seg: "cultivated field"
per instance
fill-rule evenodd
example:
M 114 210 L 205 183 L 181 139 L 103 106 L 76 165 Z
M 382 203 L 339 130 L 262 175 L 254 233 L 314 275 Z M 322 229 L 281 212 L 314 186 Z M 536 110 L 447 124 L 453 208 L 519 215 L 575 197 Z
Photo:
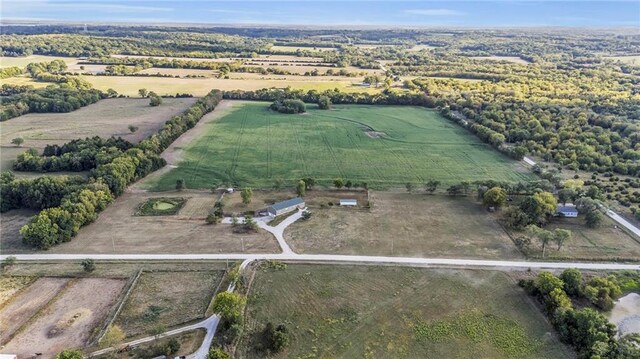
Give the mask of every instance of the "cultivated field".
M 271 52 L 272 51 L 299 51 L 297 50 L 306 51 L 336 51 L 337 49 L 333 47 L 309 47 L 293 46 L 279 45 L 275 45 L 270 47 Z
M 275 238 L 264 230 L 254 233 L 235 234 L 230 225 L 207 225 L 204 219 L 212 208 L 217 197 L 206 191 L 186 191 L 160 194 L 150 193 L 126 193 L 114 201 L 99 217 L 95 222 L 82 228 L 76 237 L 69 242 L 63 243 L 48 250 L 48 253 L 129 253 L 241 253 L 243 246 L 246 253 L 275 253 L 280 251 Z M 183 197 L 188 199 L 184 207 L 176 216 L 134 216 L 139 205 L 152 197 Z M 34 250 L 21 242 L 18 224 L 9 230 L 2 229 L 1 246 L 4 253 L 28 253 Z M 29 218 L 21 215 L 23 222 Z M 193 199 L 197 203 L 193 205 L 189 204 Z
M 225 116 L 201 127 L 202 134 L 183 148 L 182 161 L 173 169 L 156 181 L 150 181 L 153 190 L 166 190 L 174 187 L 177 179 L 184 179 L 188 188 L 208 188 L 221 184 L 271 187 L 278 178 L 290 185 L 302 177 L 312 177 L 326 185 L 337 177 L 358 182 L 366 182 L 373 188 L 402 187 L 408 182 L 420 184 L 430 179 L 440 180 L 445 185 L 467 181 L 489 179 L 509 181 L 529 180 L 531 176 L 523 167 L 494 150 L 463 129 L 441 117 L 437 112 L 418 107 L 398 106 L 337 106 L 331 111 L 318 110 L 314 105 L 309 105 L 308 113 L 300 115 L 287 115 L 270 111 L 267 103 L 243 103 L 231 108 Z
M 135 143 L 154 133 L 168 120 L 173 116 L 180 114 L 198 99 L 192 98 L 166 98 L 160 106 L 150 108 L 148 99 L 106 99 L 69 113 L 34 113 L 28 114 L 2 122 L 0 137 L 2 170 L 11 169 L 11 163 L 19 153 L 23 152 L 28 148 L 42 149 L 48 144 L 62 144 L 74 139 L 96 136 L 107 137 L 118 136 Z M 11 139 L 21 137 L 25 142 L 20 149 L 11 144 Z M 139 128 L 135 133 L 131 133 L 127 127 L 132 124 Z
M 127 337 L 145 336 L 155 329 L 160 328 L 171 328 L 181 324 L 204 318 L 208 306 L 223 276 L 224 271 L 200 271 L 174 272 L 144 272 L 138 280 L 114 324 L 119 326 L 125 333 Z
M 73 280 L 68 283 L 65 289 L 54 294 L 55 300 L 48 303 L 44 301 L 47 308 L 43 308 L 41 295 L 42 291 L 38 290 L 24 299 L 19 298 L 15 300 L 24 300 L 24 304 L 31 307 L 29 312 L 19 312 L 25 316 L 19 318 L 32 318 L 28 323 L 28 327 L 18 332 L 4 347 L 3 352 L 16 354 L 20 357 L 28 357 L 38 352 L 42 353 L 43 358 L 51 358 L 57 353 L 68 348 L 81 348 L 87 345 L 95 330 L 103 320 L 123 288 L 125 284 L 125 280 L 102 278 L 84 278 Z M 17 310 L 8 311 L 9 307 L 5 307 L 9 316 L 17 315 Z M 54 283 L 48 293 L 55 292 L 58 283 Z M 65 279 L 44 279 L 59 282 Z M 39 302 L 32 306 L 31 301 Z M 18 320 L 7 318 L 5 320 Z M 27 295 L 26 291 L 21 295 Z
M 253 349 L 267 321 L 277 325 L 285 323 L 289 331 L 290 343 L 281 353 L 269 355 L 273 358 L 519 358 L 572 358 L 573 354 L 552 335 L 553 330 L 543 316 L 511 278 L 501 272 L 395 268 L 387 267 L 300 265 L 289 264 L 285 270 L 258 271 L 249 295 L 245 333 L 238 352 L 240 358 L 264 358 L 266 354 Z
M 49 62 L 55 60 L 63 60 L 68 66 L 77 63 L 78 59 L 71 57 L 46 56 L 42 55 L 31 55 L 24 57 L 0 57 L 0 68 L 11 67 L 16 66 L 22 68 L 26 67 L 29 63 Z
M 480 205 L 467 198 L 453 198 L 442 195 L 433 195 L 385 192 L 371 192 L 371 210 L 367 211 L 338 208 L 322 209 L 312 208 L 313 217 L 307 221 L 298 221 L 286 229 L 285 238 L 293 250 L 298 253 L 325 253 L 390 256 L 507 259 L 523 258 L 509 237 L 497 222 L 494 214 L 489 213 Z
M 158 74 L 184 77 L 189 76 L 197 76 L 212 77 L 217 75 L 218 71 L 211 70 L 191 69 L 169 68 L 147 68 L 136 73 L 143 74 Z

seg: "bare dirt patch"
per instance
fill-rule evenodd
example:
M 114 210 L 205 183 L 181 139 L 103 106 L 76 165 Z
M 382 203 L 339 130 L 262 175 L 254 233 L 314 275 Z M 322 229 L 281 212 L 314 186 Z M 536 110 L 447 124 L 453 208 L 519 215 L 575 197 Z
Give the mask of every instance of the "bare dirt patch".
M 25 209 L 19 209 L 15 210 L 12 210 L 2 214 L 1 219 L 2 225 L 0 229 L 0 250 L 4 253 L 21 253 L 31 250 L 22 241 L 19 231 L 22 226 L 28 223 L 32 216 L 38 213 L 37 211 Z
M 382 138 L 380 137 L 386 136 L 386 133 L 382 132 L 374 131 L 365 131 L 365 134 L 369 137 L 375 139 Z
M 15 294 L 15 297 L 0 310 L 0 343 L 6 343 L 16 332 L 21 327 L 31 319 L 35 315 L 69 283 L 69 278 L 44 278 L 39 278 L 28 287 L 19 293 Z
M 125 284 L 125 280 L 100 278 L 84 278 L 74 282 L 41 312 L 25 330 L 21 331 L 5 346 L 4 351 L 14 353 L 21 357 L 26 357 L 36 352 L 41 352 L 44 358 L 49 358 L 61 351 L 68 348 L 81 348 L 85 346 L 93 334 L 96 327 L 103 319 Z

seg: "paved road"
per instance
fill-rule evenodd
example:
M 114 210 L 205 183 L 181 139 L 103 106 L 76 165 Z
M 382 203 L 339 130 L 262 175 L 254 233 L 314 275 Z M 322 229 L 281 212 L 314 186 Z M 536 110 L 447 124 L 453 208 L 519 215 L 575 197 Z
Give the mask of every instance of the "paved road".
M 570 268 L 600 270 L 640 270 L 640 264 L 631 264 L 598 262 L 594 263 L 578 262 L 546 262 L 467 259 L 435 258 L 396 257 L 376 256 L 334 255 L 310 254 L 252 254 L 238 253 L 236 254 L 18 254 L 13 256 L 18 260 L 23 261 L 80 261 L 87 258 L 98 260 L 118 260 L 139 261 L 150 260 L 157 261 L 168 260 L 179 261 L 202 260 L 270 260 L 347 264 L 380 264 L 402 266 L 438 267 L 444 266 L 461 267 L 479 267 L 501 269 L 563 269 Z M 0 255 L 1 261 L 8 255 Z
M 640 229 L 639 229 L 631 223 L 629 222 L 621 216 L 609 209 L 605 211 L 607 215 L 619 224 L 626 228 L 637 236 L 640 237 Z

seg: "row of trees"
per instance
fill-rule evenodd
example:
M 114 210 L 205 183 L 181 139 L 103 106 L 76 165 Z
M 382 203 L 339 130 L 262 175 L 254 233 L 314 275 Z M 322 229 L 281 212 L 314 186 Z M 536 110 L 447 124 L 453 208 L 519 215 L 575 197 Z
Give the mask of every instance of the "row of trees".
M 123 193 L 127 185 L 143 177 L 166 164 L 159 154 L 172 142 L 183 133 L 194 126 L 204 114 L 212 111 L 221 99 L 221 92 L 214 90 L 207 95 L 200 99 L 183 114 L 172 118 L 160 130 L 134 147 L 128 149 L 107 163 L 98 164 L 91 172 L 89 182 L 82 185 L 80 189 L 61 199 L 60 204 L 54 207 L 44 209 L 20 230 L 24 241 L 32 246 L 45 249 L 51 246 L 71 239 L 77 232 L 80 227 L 94 220 L 99 212 L 106 207 L 113 197 L 117 197 Z M 20 207 L 24 206 L 24 202 L 16 201 Z M 3 196 L 1 205 L 5 206 L 5 197 Z M 55 205 L 55 201 L 49 202 Z
M 107 97 L 106 93 L 93 89 L 82 89 L 70 87 L 49 87 L 41 89 L 36 89 L 30 88 L 25 91 L 21 89 L 11 90 L 10 86 L 3 87 L 3 91 L 11 92 L 11 95 L 0 97 L 0 121 L 2 121 L 32 112 L 40 113 L 47 112 L 70 112 L 98 101 Z
M 296 99 L 285 99 L 281 100 L 277 100 L 273 102 L 270 106 L 271 109 L 278 112 L 289 114 L 293 114 L 302 113 L 306 112 L 306 106 L 304 102 L 300 100 Z
M 19 155 L 13 165 L 13 169 L 17 171 L 44 172 L 48 172 L 69 171 L 74 172 L 87 171 L 95 168 L 99 165 L 109 163 L 114 159 L 133 146 L 131 143 L 121 138 L 113 138 L 106 139 L 97 136 L 90 138 L 73 140 L 61 146 L 55 145 L 47 145 L 44 150 L 41 157 L 35 149 L 31 149 Z
M 583 280 L 580 272 L 573 269 L 567 269 L 558 277 L 549 272 L 542 272 L 534 279 L 518 281 L 520 285 L 531 295 L 536 297 L 544 307 L 546 313 L 559 334 L 561 340 L 575 348 L 579 358 L 595 358 L 628 359 L 640 357 L 640 344 L 637 337 L 630 336 L 617 339 L 615 325 L 611 324 L 607 318 L 592 308 L 575 309 L 572 300 L 579 300 L 586 298 L 592 305 L 601 310 L 609 310 L 613 305 L 613 301 L 619 297 L 621 292 L 615 277 L 594 277 L 587 281 Z

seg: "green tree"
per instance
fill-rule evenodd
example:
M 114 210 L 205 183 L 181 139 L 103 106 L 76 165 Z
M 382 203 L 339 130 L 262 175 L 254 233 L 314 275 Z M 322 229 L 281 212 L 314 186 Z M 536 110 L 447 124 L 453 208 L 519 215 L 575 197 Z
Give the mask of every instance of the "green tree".
M 18 147 L 22 147 L 20 146 L 24 143 L 24 139 L 20 137 L 18 137 L 11 140 L 11 143 L 17 146 Z
M 82 359 L 84 358 L 83 353 L 78 350 L 72 349 L 68 349 L 58 353 L 55 357 L 55 359 Z
M 590 228 L 596 228 L 600 227 L 604 219 L 603 215 L 601 214 L 599 210 L 595 209 L 591 210 L 588 210 L 585 216 L 585 224 Z
M 538 274 L 535 280 L 535 286 L 542 295 L 547 295 L 556 289 L 563 290 L 564 286 L 564 282 L 560 278 L 556 277 L 553 273 L 547 271 L 543 271 Z
M 206 359 L 232 359 L 231 355 L 219 348 L 211 348 L 206 357 Z
M 459 184 L 455 184 L 457 185 L 451 185 L 451 186 L 447 188 L 447 193 L 451 196 L 455 196 L 459 195 L 463 193 L 463 187 Z
M 16 260 L 16 257 L 14 256 L 7 256 L 0 264 L 0 270 L 4 270 L 10 267 L 15 264 Z
M 483 204 L 487 207 L 493 207 L 498 208 L 502 206 L 506 203 L 507 195 L 506 191 L 499 187 L 493 187 L 485 192 L 483 196 Z
M 407 182 L 405 186 L 407 191 L 408 192 L 412 192 L 414 187 L 413 183 L 409 182 Z
M 575 188 L 566 188 L 559 191 L 558 192 L 558 198 L 561 203 L 565 204 L 570 201 L 573 201 L 577 196 L 577 192 Z
M 129 125 L 128 128 L 131 133 L 135 133 L 139 128 L 137 126 L 133 125 Z
M 305 178 L 303 178 L 302 181 L 304 181 L 306 190 L 312 190 L 316 183 L 316 180 L 313 178 L 309 177 Z
M 181 191 L 185 189 L 185 183 L 184 179 L 177 179 L 176 182 L 176 187 L 175 185 L 176 190 Z
M 433 194 L 436 190 L 439 185 L 440 185 L 440 181 L 434 180 L 430 180 L 425 183 L 425 191 L 429 193 L 429 194 Z
M 252 188 L 248 187 L 242 189 L 241 194 L 243 204 L 248 205 L 250 202 L 251 204 L 253 193 Z
M 567 293 L 569 295 L 573 297 L 580 297 L 582 294 L 582 275 L 580 271 L 572 268 L 573 269 L 567 269 L 563 271 L 560 277 L 564 283 L 564 289 Z
M 149 96 L 150 100 L 150 106 L 155 107 L 160 105 L 161 103 L 162 105 L 162 99 L 160 96 L 154 95 L 156 96 Z
M 344 180 L 341 178 L 335 178 L 333 182 L 334 186 L 338 189 L 341 189 L 344 185 Z
M 542 248 L 542 257 L 545 258 L 545 251 L 547 246 L 554 238 L 553 232 L 540 228 L 535 225 L 529 225 L 526 229 L 528 234 L 532 237 L 536 237 L 540 243 Z
M 87 258 L 89 259 L 84 259 L 81 263 L 82 266 L 84 271 L 88 273 L 90 273 L 94 271 L 95 269 L 95 263 L 93 259 Z
M 584 290 L 585 297 L 591 301 L 595 306 L 605 311 L 611 310 L 614 305 L 614 301 L 619 298 L 622 292 L 620 287 L 616 282 L 615 277 L 611 276 L 612 277 L 594 277 L 585 285 Z
M 296 188 L 296 192 L 299 197 L 304 197 L 306 192 L 306 186 L 304 181 L 302 180 L 300 180 L 297 185 Z
M 141 98 L 142 97 L 147 97 L 148 93 L 148 90 L 144 88 L 140 89 L 139 88 L 138 92 Z
M 326 110 L 330 109 L 331 107 L 331 99 L 327 96 L 320 96 L 318 99 L 318 105 L 319 109 Z
M 225 291 L 217 294 L 214 300 L 212 309 L 216 313 L 220 315 L 222 319 L 231 324 L 240 322 L 246 301 L 244 297 L 239 294 Z
M 558 252 L 566 242 L 570 239 L 572 234 L 570 230 L 568 230 L 556 228 L 553 232 L 553 240 L 557 243 L 557 247 Z

